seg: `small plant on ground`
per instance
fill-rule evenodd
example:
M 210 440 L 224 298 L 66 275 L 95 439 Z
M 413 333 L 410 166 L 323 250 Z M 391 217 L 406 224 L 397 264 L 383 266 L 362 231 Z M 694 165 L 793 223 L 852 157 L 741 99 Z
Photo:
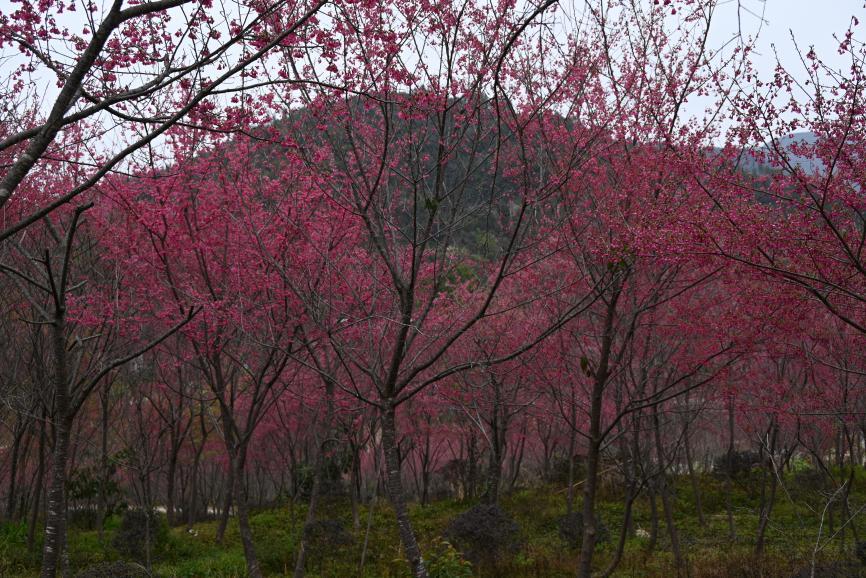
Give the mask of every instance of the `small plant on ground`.
M 464 559 L 459 552 L 447 540 L 441 540 L 435 547 L 432 552 L 428 564 L 428 570 L 430 578 L 471 578 L 473 575 L 471 563 Z

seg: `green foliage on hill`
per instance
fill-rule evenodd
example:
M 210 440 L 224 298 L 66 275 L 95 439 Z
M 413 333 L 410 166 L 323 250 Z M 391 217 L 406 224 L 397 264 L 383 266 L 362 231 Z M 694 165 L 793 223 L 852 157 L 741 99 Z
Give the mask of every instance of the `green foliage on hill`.
M 803 472 L 786 473 L 786 485 L 791 492 L 779 499 L 772 513 L 766 553 L 759 559 L 753 554 L 760 499 L 760 481 L 746 476 L 736 482 L 733 499 L 737 536 L 729 540 L 723 480 L 711 474 L 703 475 L 700 483 L 707 526 L 700 526 L 687 478 L 677 479 L 674 488 L 677 526 L 694 577 L 722 578 L 739 577 L 793 578 L 810 567 L 826 492 L 805 482 Z M 502 500 L 501 507 L 519 529 L 514 548 L 471 565 L 460 552 L 460 545 L 446 540 L 451 523 L 475 504 L 453 500 L 437 501 L 425 507 L 414 505 L 412 514 L 432 576 L 439 578 L 499 577 L 552 578 L 573 576 L 579 552 L 567 545 L 559 527 L 565 512 L 564 493 L 559 485 L 517 490 Z M 371 518 L 366 508 L 360 509 L 359 526 L 355 528 L 347 496 L 324 503 L 319 513 L 328 528 L 340 526 L 339 539 L 324 539 L 308 558 L 308 577 L 402 578 L 408 576 L 393 516 L 384 499 L 376 501 Z M 184 527 L 172 528 L 154 557 L 152 576 L 163 578 L 228 578 L 245 576 L 245 564 L 237 527 L 230 524 L 223 547 L 215 544 L 216 521 L 196 525 L 191 533 Z M 302 504 L 288 505 L 254 513 L 251 521 L 262 567 L 267 576 L 290 576 L 294 565 L 293 555 L 306 516 Z M 662 517 L 654 550 L 650 550 L 650 502 L 644 497 L 636 503 L 633 528 L 626 544 L 624 559 L 614 576 L 657 578 L 677 575 Z M 69 550 L 72 576 L 89 568 L 109 568 L 127 558 L 115 547 L 116 535 L 122 531 L 121 518 L 112 517 L 102 543 L 94 530 L 71 528 Z M 846 578 L 864 574 L 850 523 L 842 532 L 838 511 L 834 520 L 824 517 L 820 550 L 815 557 L 818 577 L 844 570 Z M 0 525 L 0 576 L 25 578 L 38 575 L 39 543 L 34 552 L 27 551 L 25 524 Z M 611 558 L 622 519 L 622 499 L 615 488 L 606 488 L 598 510 L 611 536 L 597 547 L 597 567 L 602 570 Z M 854 511 L 866 503 L 866 471 L 857 471 L 850 503 Z M 368 519 L 371 525 L 365 553 L 364 547 Z M 862 527 L 862 521 L 857 518 L 852 526 Z

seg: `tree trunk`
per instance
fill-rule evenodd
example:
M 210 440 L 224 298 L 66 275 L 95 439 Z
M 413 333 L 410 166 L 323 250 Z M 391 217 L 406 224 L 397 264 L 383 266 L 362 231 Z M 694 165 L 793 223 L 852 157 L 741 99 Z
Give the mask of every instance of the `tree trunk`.
M 661 498 L 665 520 L 671 543 L 671 548 L 679 576 L 686 573 L 685 562 L 683 558 L 679 542 L 678 533 L 674 520 L 673 506 L 668 489 L 666 470 L 666 461 L 662 442 L 661 429 L 658 409 L 658 405 L 654 405 L 652 410 L 657 460 L 659 470 L 658 479 L 659 494 Z
M 776 497 L 778 481 L 776 475 L 771 475 L 769 496 L 762 508 L 758 527 L 756 545 L 755 551 L 758 556 L 762 555 L 764 549 L 766 532 Z
M 326 464 L 325 459 L 327 452 L 327 443 L 331 439 L 334 417 L 334 392 L 335 384 L 327 378 L 325 382 L 326 405 L 325 420 L 323 425 L 322 438 L 319 442 L 312 489 L 305 524 L 302 530 L 302 538 L 299 546 L 294 573 L 294 578 L 303 578 L 305 571 L 305 562 L 309 536 L 309 527 L 316 519 L 318 504 L 321 491 L 321 486 Z
M 524 422 L 520 438 L 517 442 L 515 450 L 512 455 L 512 458 L 510 464 L 511 475 L 509 480 L 508 491 L 513 492 L 518 480 L 523 460 L 526 444 L 527 437 L 526 432 L 526 423 Z M 505 448 L 507 440 L 503 439 L 501 446 Z
M 659 527 L 659 521 L 657 499 L 657 495 L 655 487 L 655 483 L 654 481 L 649 484 L 650 516 L 650 534 L 647 547 L 647 551 L 651 552 L 655 550 L 658 541 Z
M 191 529 L 196 518 L 198 505 L 198 495 L 199 491 L 198 474 L 200 466 L 201 457 L 205 446 L 208 435 L 204 415 L 204 405 L 202 401 L 200 412 L 198 416 L 200 425 L 201 439 L 198 447 L 195 448 L 195 454 L 191 472 L 190 489 L 189 510 L 186 517 L 188 529 Z
M 108 502 L 107 497 L 108 484 L 109 480 L 108 445 L 109 399 L 109 394 L 110 380 L 106 379 L 100 397 L 101 420 L 100 459 L 99 482 L 97 523 L 97 530 L 100 543 L 104 543 L 104 524 L 107 517 Z
M 41 578 L 55 578 L 66 541 L 66 470 L 72 425 L 71 421 L 68 417 L 70 401 L 68 387 L 66 357 L 66 330 L 64 313 L 61 309 L 52 323 L 51 342 L 54 365 L 54 405 L 52 413 L 54 424 L 54 450 L 47 499 L 46 523 L 44 533 L 43 556 Z
M 736 539 L 733 510 L 733 476 L 732 465 L 734 450 L 734 407 L 733 396 L 729 398 L 728 411 L 728 425 L 729 441 L 727 453 L 726 476 L 725 490 L 726 492 L 726 507 L 728 520 L 729 534 L 729 539 L 732 541 Z
M 368 507 L 368 512 L 366 528 L 359 565 L 359 573 L 362 577 L 365 563 L 367 550 L 369 543 L 369 538 L 371 533 L 373 518 L 377 495 L 374 489 L 374 492 L 370 499 Z
M 402 483 L 399 456 L 396 439 L 395 408 L 389 403 L 382 416 L 382 442 L 387 472 L 387 482 L 388 496 L 396 514 L 399 533 L 405 554 L 409 561 L 414 578 L 427 578 L 428 574 L 421 553 L 409 516 Z
M 22 417 L 19 415 L 16 421 L 11 455 L 8 491 L 6 509 L 6 517 L 9 521 L 13 518 L 15 507 L 16 485 L 17 479 L 18 463 L 21 441 L 26 428 L 21 427 Z
M 360 529 L 360 510 L 359 505 L 362 498 L 361 493 L 361 479 L 360 466 L 359 447 L 353 444 L 352 446 L 353 456 L 352 460 L 350 481 L 351 485 L 351 493 L 350 491 L 353 523 L 353 528 L 357 533 Z
M 592 559 L 596 542 L 597 524 L 595 509 L 601 446 L 602 442 L 601 421 L 603 394 L 609 375 L 609 364 L 613 339 L 614 319 L 620 290 L 616 290 L 607 307 L 604 324 L 598 367 L 594 372 L 590 403 L 590 426 L 588 434 L 587 468 L 583 496 L 583 507 L 582 511 L 583 531 L 577 578 L 590 578 L 592 570 Z
M 477 474 L 477 448 L 475 435 L 469 437 L 467 445 L 467 451 L 466 484 L 464 498 L 468 500 L 474 499 L 475 495 Z
M 590 578 L 592 569 L 592 558 L 595 546 L 597 532 L 595 510 L 595 501 L 596 497 L 600 447 L 597 437 L 598 426 L 591 426 L 591 430 L 596 430 L 596 435 L 591 435 L 587 456 L 587 471 L 584 485 L 582 514 L 583 530 L 578 574 L 578 578 Z M 593 417 L 597 421 L 597 416 Z
M 847 425 L 845 427 L 850 453 L 849 463 L 850 467 L 849 473 L 848 484 L 844 490 L 843 503 L 844 512 L 846 519 L 850 521 L 848 525 L 850 529 L 855 544 L 860 541 L 859 534 L 856 523 L 856 515 L 851 512 L 849 498 L 854 490 L 853 486 L 856 479 L 856 466 L 859 462 L 856 449 L 859 444 L 857 432 L 849 432 Z
M 421 495 L 420 497 L 422 506 L 425 506 L 429 504 L 429 495 L 431 474 L 430 469 L 432 460 L 431 451 L 431 435 L 429 430 L 425 436 L 424 454 L 421 461 Z
M 774 472 L 767 472 L 765 464 L 765 475 L 770 475 L 770 488 L 768 497 L 762 490 L 762 501 L 759 519 L 755 550 L 756 555 L 760 556 L 763 552 L 765 541 L 766 530 L 768 526 L 771 513 L 775 503 L 777 488 L 777 477 Z M 768 453 L 768 459 L 774 461 L 778 435 L 778 426 L 774 422 L 771 426 L 771 432 Z
M 247 565 L 247 574 L 249 578 L 262 578 L 262 573 L 256 555 L 252 533 L 249 522 L 248 509 L 243 480 L 246 448 L 236 449 L 237 454 L 234 459 L 235 479 L 233 486 L 233 495 L 238 517 L 239 532 Z
M 493 389 L 494 393 L 493 406 L 493 415 L 490 424 L 490 453 L 484 493 L 482 497 L 482 501 L 487 504 L 498 504 L 500 486 L 501 486 L 503 451 L 503 437 L 501 434 L 501 429 L 504 425 L 500 419 L 501 399 L 499 386 L 495 384 Z
M 43 409 L 40 425 L 38 456 L 37 470 L 34 488 L 34 497 L 29 524 L 27 542 L 28 551 L 33 551 L 35 547 L 36 528 L 38 520 L 42 494 L 43 492 L 44 464 L 46 438 L 45 429 L 46 411 Z
M 606 578 L 612 575 L 622 560 L 624 549 L 632 519 L 632 511 L 634 502 L 638 494 L 637 490 L 633 484 L 629 484 L 624 508 L 623 521 L 613 558 L 607 567 L 601 575 L 601 578 Z
M 201 452 L 197 449 L 194 459 L 190 475 L 190 488 L 189 499 L 187 507 L 186 517 L 187 529 L 192 529 L 192 527 L 196 518 L 198 497 L 198 482 L 197 477 Z
M 177 458 L 180 448 L 180 444 L 172 443 L 167 471 L 167 478 L 166 491 L 167 495 L 166 514 L 168 525 L 173 527 L 176 523 L 175 508 L 175 481 L 177 470 Z
M 44 531 L 43 558 L 41 578 L 54 578 L 62 561 L 63 553 L 66 543 L 66 526 L 65 463 L 68 455 L 69 443 L 69 425 L 59 425 L 54 429 L 57 437 L 53 454 L 53 460 L 50 483 L 47 494 L 46 522 Z
M 233 500 L 234 488 L 236 483 L 235 478 L 234 468 L 230 466 L 227 473 L 226 486 L 224 489 L 223 502 L 223 507 L 221 513 L 220 522 L 216 533 L 215 540 L 218 545 L 222 545 L 227 527 Z
M 492 449 L 490 458 L 485 491 L 482 497 L 482 502 L 486 504 L 497 504 L 499 498 L 501 482 L 501 467 L 502 459 L 498 449 Z
M 689 427 L 689 417 L 687 414 L 683 429 L 683 440 L 686 463 L 693 494 L 696 512 L 699 523 L 702 527 L 706 527 L 706 519 L 703 512 L 700 486 L 698 478 L 694 468 Z M 686 397 L 686 403 L 688 403 L 688 394 Z
M 301 532 L 302 536 L 299 544 L 293 578 L 303 578 L 305 571 L 306 552 L 308 547 L 309 531 L 311 524 L 315 522 L 321 488 L 321 481 L 323 474 L 325 449 L 322 445 L 317 457 L 313 480 L 307 513 L 305 522 Z
M 566 515 L 569 519 L 574 509 L 574 479 L 575 471 L 574 456 L 576 449 L 575 415 L 574 406 L 572 403 L 572 418 L 569 435 L 568 456 L 567 482 L 566 505 Z

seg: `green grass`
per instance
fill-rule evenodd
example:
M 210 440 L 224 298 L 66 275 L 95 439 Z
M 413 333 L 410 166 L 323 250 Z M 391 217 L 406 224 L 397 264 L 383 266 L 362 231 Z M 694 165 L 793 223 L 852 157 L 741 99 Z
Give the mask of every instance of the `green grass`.
M 788 577 L 811 561 L 824 501 L 819 494 L 797 488 L 791 479 L 786 484 L 791 494 L 780 491 L 767 534 L 767 546 L 761 559 L 753 555 L 761 487 L 759 476 L 736 484 L 733 500 L 737 536 L 729 539 L 723 482 L 708 475 L 700 478 L 706 526 L 699 524 L 688 479 L 674 480 L 676 523 L 693 577 Z M 521 526 L 521 549 L 503 555 L 495 565 L 471 567 L 442 536 L 449 521 L 472 504 L 450 500 L 411 508 L 411 516 L 434 578 L 463 578 L 485 576 L 556 578 L 575 575 L 578 553 L 566 546 L 558 534 L 557 520 L 565 512 L 565 495 L 558 486 L 519 490 L 503 498 L 502 506 Z M 353 538 L 349 543 L 311 552 L 307 565 L 309 577 L 403 578 L 409 573 L 402 553 L 392 512 L 383 499 L 375 505 L 363 571 L 359 568 L 368 514 L 366 508 L 360 511 L 360 528 L 354 529 L 348 500 L 335 499 L 324 503 L 319 517 L 339 520 Z M 245 562 L 236 525 L 231 523 L 222 546 L 215 544 L 216 522 L 196 524 L 194 536 L 182 528 L 171 528 L 166 544 L 155 554 L 154 575 L 166 578 L 235 577 L 245 576 Z M 296 505 L 293 514 L 288 507 L 253 513 L 251 521 L 260 564 L 267 576 L 291 575 L 295 551 L 305 513 L 303 507 Z M 650 552 L 648 539 L 635 535 L 628 538 L 625 555 L 615 576 L 657 578 L 676 575 L 667 532 L 662 517 L 656 548 Z M 34 553 L 27 550 L 25 524 L 0 524 L 0 576 L 36 576 L 39 564 L 38 543 Z M 93 564 L 121 559 L 111 543 L 120 521 L 114 517 L 108 524 L 104 544 L 95 532 L 71 528 L 69 538 L 70 566 L 74 572 Z M 595 563 L 600 570 L 610 560 L 623 515 L 623 504 L 617 488 L 607 488 L 600 498 L 599 514 L 612 535 L 610 541 L 598 546 Z M 819 551 L 818 560 L 853 560 L 854 541 L 850 525 Z M 650 503 L 644 497 L 634 504 L 634 528 L 650 530 Z M 866 503 L 866 473 L 859 470 L 851 499 L 853 511 Z M 824 539 L 839 531 L 839 511 L 832 532 L 826 518 L 823 531 Z

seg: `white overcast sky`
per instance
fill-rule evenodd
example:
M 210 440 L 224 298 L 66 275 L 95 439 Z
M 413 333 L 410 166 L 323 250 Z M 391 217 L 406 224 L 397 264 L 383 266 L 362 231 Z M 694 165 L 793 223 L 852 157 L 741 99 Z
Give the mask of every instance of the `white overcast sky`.
M 777 54 L 785 66 L 797 77 L 801 71 L 791 38 L 792 33 L 804 53 L 811 45 L 827 64 L 835 68 L 846 68 L 848 63 L 836 53 L 837 42 L 833 35 L 842 35 L 855 15 L 862 23 L 856 28 L 855 39 L 866 42 L 866 0 L 720 0 L 715 14 L 710 45 L 720 46 L 740 29 L 747 37 L 757 35 L 756 51 L 753 55 L 755 66 L 762 75 L 771 75 Z M 84 25 L 83 10 L 61 16 L 59 23 L 79 31 Z M 14 57 L 10 60 L 0 59 L 0 77 L 10 71 L 16 61 Z M 0 11 L 8 13 L 17 9 L 18 5 L 10 0 L 0 0 Z M 44 98 L 51 99 L 56 91 L 53 79 L 47 79 Z M 702 103 L 693 101 L 686 107 L 698 115 Z M 579 5 L 582 0 L 562 0 L 563 4 Z M 95 0 L 102 5 L 109 0 Z M 7 56 L 11 49 L 5 49 Z
M 790 53 L 792 46 L 789 30 L 793 32 L 801 46 L 815 45 L 817 51 L 822 54 L 830 54 L 836 52 L 832 34 L 845 30 L 852 16 L 857 16 L 861 21 L 859 36 L 861 40 L 866 40 L 866 9 L 863 0 L 721 0 L 717 9 L 714 26 L 718 38 L 732 35 L 738 29 L 738 12 L 744 33 L 751 34 L 758 33 L 759 17 L 763 13 L 764 22 L 760 29 L 758 45 L 761 52 L 766 58 L 765 66 L 772 66 L 772 44 L 776 45 L 781 55 Z M 60 23 L 79 29 L 83 23 L 80 11 L 65 16 L 74 20 Z M 10 0 L 0 0 L 0 11 L 7 13 L 15 10 L 18 5 Z
M 862 23 L 855 29 L 855 38 L 866 41 L 866 11 L 863 0 L 729 0 L 720 4 L 716 16 L 717 38 L 733 34 L 738 28 L 738 12 L 744 33 L 752 35 L 758 34 L 761 14 L 764 19 L 757 42 L 757 48 L 760 55 L 758 63 L 765 72 L 771 70 L 775 63 L 773 44 L 785 65 L 793 66 L 798 62 L 791 38 L 791 32 L 802 49 L 813 45 L 821 57 L 844 66 L 844 62 L 836 56 L 837 43 L 832 36 L 844 33 L 851 21 L 852 16 L 856 16 Z

